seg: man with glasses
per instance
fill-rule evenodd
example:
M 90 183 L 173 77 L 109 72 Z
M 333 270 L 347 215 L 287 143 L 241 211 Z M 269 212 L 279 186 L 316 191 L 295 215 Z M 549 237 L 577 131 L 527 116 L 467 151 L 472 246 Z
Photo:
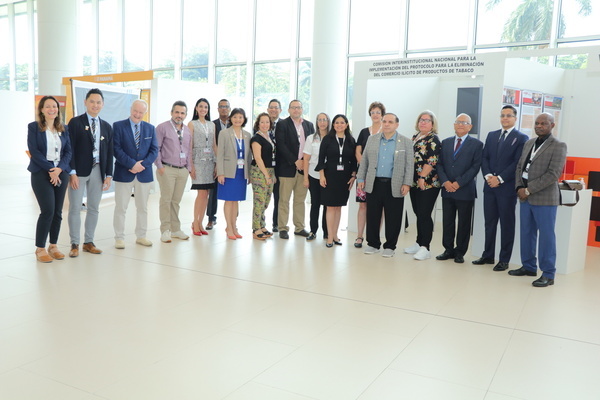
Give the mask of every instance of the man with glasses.
M 160 185 L 161 195 L 159 205 L 159 215 L 161 223 L 161 242 L 170 243 L 172 238 L 186 240 L 190 237 L 182 231 L 178 214 L 185 186 L 192 168 L 191 147 L 191 134 L 187 126 L 183 122 L 187 114 L 187 104 L 182 101 L 177 101 L 172 105 L 171 119 L 158 125 L 156 129 L 156 133 L 158 148 L 158 155 L 155 162 L 157 169 L 157 179 Z
M 476 183 L 475 178 L 481 166 L 483 143 L 477 139 L 468 135 L 472 127 L 470 115 L 462 113 L 456 117 L 454 124 L 455 135 L 442 141 L 442 146 L 439 160 L 437 166 L 438 175 L 442 188 L 443 232 L 442 243 L 445 251 L 436 257 L 437 260 L 443 260 L 454 259 L 454 263 L 464 263 L 464 255 L 467 251 L 470 239 L 472 215 L 476 195 Z M 456 220 L 458 214 L 458 227 L 456 227 Z
M 269 131 L 269 135 L 274 144 L 276 143 L 275 132 L 277 124 L 280 121 L 281 105 L 280 101 L 277 99 L 272 99 L 268 105 L 267 113 L 268 113 L 270 118 L 273 123 L 273 129 Z M 273 228 L 273 232 L 278 232 L 278 216 L 279 194 L 279 178 L 276 174 L 276 181 L 273 188 L 273 223 L 272 221 Z
M 515 190 L 515 172 L 517 163 L 521 155 L 523 146 L 528 139 L 526 135 L 515 129 L 517 118 L 517 111 L 512 105 L 507 105 L 502 108 L 500 117 L 501 129 L 488 133 L 483 152 L 481 170 L 485 180 L 483 191 L 484 195 L 485 245 L 481 258 L 471 262 L 476 265 L 494 264 L 497 227 L 499 221 L 501 230 L 501 243 L 499 255 L 499 262 L 494 266 L 493 271 L 503 271 L 507 269 L 512 254 L 515 231 L 515 210 L 517 198 Z
M 221 99 L 218 104 L 218 110 L 219 118 L 212 121 L 215 125 L 215 139 L 218 146 L 218 138 L 219 132 L 231 126 L 229 121 L 230 107 L 230 102 L 226 99 Z M 215 184 L 212 189 L 209 190 L 209 198 L 207 206 L 206 216 L 208 217 L 209 221 L 205 228 L 210 231 L 216 223 L 216 216 L 218 204 L 217 194 L 218 186 L 218 182 L 215 178 Z
M 279 122 L 275 132 L 277 146 L 276 155 L 276 169 L 280 184 L 278 219 L 279 238 L 289 239 L 287 222 L 289 218 L 289 202 L 293 191 L 294 196 L 293 203 L 293 212 L 294 234 L 307 238 L 310 234 L 304 229 L 305 215 L 305 208 L 304 203 L 307 191 L 304 186 L 303 153 L 306 137 L 315 132 L 314 125 L 310 122 L 302 118 L 303 109 L 300 100 L 292 100 L 289 105 L 289 117 Z

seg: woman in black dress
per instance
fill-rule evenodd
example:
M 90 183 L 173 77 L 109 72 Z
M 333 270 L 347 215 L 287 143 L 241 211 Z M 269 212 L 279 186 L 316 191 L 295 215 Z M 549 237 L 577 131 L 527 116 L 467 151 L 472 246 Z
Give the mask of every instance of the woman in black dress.
M 320 172 L 320 183 L 323 188 L 321 195 L 321 203 L 327 207 L 327 223 L 328 237 L 326 247 L 342 244 L 338 236 L 338 231 L 341 215 L 341 207 L 346 205 L 348 200 L 350 191 L 355 181 L 357 168 L 356 155 L 356 143 L 350 131 L 347 116 L 338 113 L 333 119 L 332 129 L 326 137 L 322 140 L 319 152 L 319 162 L 315 170 Z

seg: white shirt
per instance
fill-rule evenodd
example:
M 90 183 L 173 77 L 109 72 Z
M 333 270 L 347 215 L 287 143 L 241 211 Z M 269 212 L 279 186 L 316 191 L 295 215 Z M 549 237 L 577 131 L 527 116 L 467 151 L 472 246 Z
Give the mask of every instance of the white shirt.
M 62 145 L 60 138 L 59 133 L 54 134 L 49 129 L 46 130 L 47 146 L 47 152 L 46 156 L 47 160 L 54 162 L 54 165 L 57 166 L 60 160 L 61 149 Z
M 320 173 L 314 170 L 318 163 L 321 140 L 318 133 L 310 134 L 306 139 L 303 153 L 310 156 L 309 165 L 308 170 L 309 176 L 310 176 L 316 179 L 320 179 Z M 318 137 L 314 140 L 315 135 Z

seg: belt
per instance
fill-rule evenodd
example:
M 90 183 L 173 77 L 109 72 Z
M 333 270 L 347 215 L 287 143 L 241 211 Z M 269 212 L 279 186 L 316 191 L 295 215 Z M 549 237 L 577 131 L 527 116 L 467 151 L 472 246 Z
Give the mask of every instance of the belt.
M 186 166 L 177 166 L 164 162 L 161 163 L 165 166 L 168 166 L 173 168 L 182 169 L 186 168 Z
M 386 183 L 391 182 L 391 178 L 380 177 L 376 177 L 375 180 L 379 182 Z

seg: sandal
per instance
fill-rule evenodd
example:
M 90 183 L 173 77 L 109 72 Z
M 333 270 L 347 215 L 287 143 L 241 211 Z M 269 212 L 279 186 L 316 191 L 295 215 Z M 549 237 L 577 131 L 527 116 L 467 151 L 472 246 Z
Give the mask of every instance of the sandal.
M 354 247 L 357 248 L 362 248 L 364 239 L 363 237 L 357 237 L 354 243 Z
M 259 240 L 265 240 L 267 237 L 263 231 L 259 230 L 255 230 L 254 232 L 253 230 L 253 238 Z

